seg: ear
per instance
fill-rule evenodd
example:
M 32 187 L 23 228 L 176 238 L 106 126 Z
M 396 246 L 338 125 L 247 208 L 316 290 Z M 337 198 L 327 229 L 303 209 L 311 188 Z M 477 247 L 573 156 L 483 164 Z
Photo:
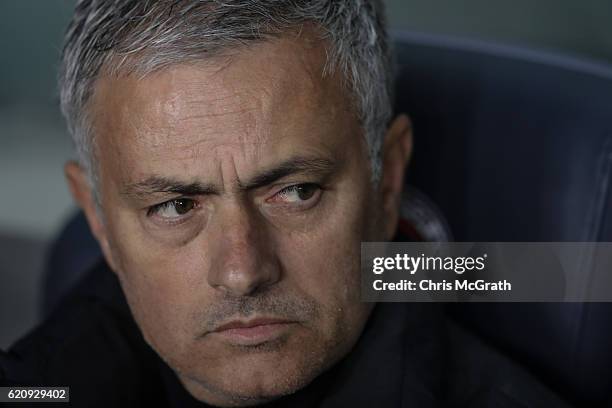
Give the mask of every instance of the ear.
M 409 118 L 406 114 L 401 114 L 395 118 L 389 127 L 385 136 L 382 154 L 382 173 L 379 187 L 379 191 L 382 202 L 384 232 L 386 240 L 391 240 L 396 230 L 399 219 L 399 213 L 401 201 L 401 196 L 404 180 L 404 175 L 412 150 L 412 126 Z
M 64 167 L 64 171 L 70 191 L 75 201 L 85 214 L 92 233 L 97 240 L 111 269 L 115 270 L 113 261 L 108 243 L 106 229 L 96 204 L 91 186 L 86 173 L 80 165 L 73 161 L 68 161 Z

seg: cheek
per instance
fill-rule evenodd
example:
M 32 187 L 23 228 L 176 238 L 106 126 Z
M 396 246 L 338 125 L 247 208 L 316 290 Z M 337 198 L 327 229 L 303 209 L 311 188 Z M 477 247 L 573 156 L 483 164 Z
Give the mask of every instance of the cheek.
M 336 207 L 333 212 L 328 214 L 305 234 L 292 234 L 278 238 L 275 242 L 278 256 L 283 264 L 286 284 L 296 288 L 317 301 L 322 310 L 321 330 L 330 336 L 334 334 L 339 338 L 353 335 L 359 332 L 366 318 L 370 306 L 360 302 L 360 261 L 361 241 L 366 233 L 366 210 L 354 204 L 359 200 L 351 201 L 345 205 Z M 339 335 L 338 330 L 350 332 Z
M 175 350 L 180 353 L 182 347 L 189 343 L 198 332 L 191 318 L 193 305 L 199 305 L 210 289 L 206 286 L 204 258 L 202 251 L 196 251 L 195 245 L 178 248 L 163 248 L 152 246 L 148 240 L 142 238 L 137 228 L 129 228 L 130 223 L 122 223 L 124 228 L 115 228 L 110 231 L 110 241 L 116 243 L 111 250 L 118 266 L 117 273 L 134 317 L 148 342 L 157 350 Z

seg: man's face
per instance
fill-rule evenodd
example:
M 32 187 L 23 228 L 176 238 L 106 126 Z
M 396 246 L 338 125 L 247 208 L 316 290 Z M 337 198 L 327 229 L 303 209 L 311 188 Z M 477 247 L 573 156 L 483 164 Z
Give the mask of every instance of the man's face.
M 325 60 L 323 44 L 301 38 L 282 38 L 253 46 L 207 64 L 177 65 L 139 79 L 135 76 L 99 79 L 91 106 L 96 139 L 104 233 L 101 240 L 108 260 L 119 277 L 134 316 L 147 341 L 174 370 L 194 397 L 219 405 L 249 405 L 298 390 L 346 354 L 358 339 L 372 307 L 359 301 L 360 241 L 382 239 L 374 221 L 379 217 L 364 137 L 340 75 L 321 76 Z

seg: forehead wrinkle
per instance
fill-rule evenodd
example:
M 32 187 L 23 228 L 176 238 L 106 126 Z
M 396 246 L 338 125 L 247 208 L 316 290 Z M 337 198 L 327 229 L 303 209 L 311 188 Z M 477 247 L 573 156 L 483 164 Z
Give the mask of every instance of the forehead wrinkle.
M 197 159 L 200 157 L 211 157 L 211 153 L 216 156 L 221 152 L 230 149 L 234 151 L 230 154 L 233 161 L 237 154 L 242 156 L 242 160 L 253 162 L 259 154 L 262 147 L 269 143 L 265 137 L 247 129 L 224 129 L 223 133 L 218 133 L 216 127 L 212 126 L 208 126 L 205 128 L 200 127 L 200 134 L 198 138 L 188 143 L 181 143 L 174 146 L 169 146 L 170 150 L 176 153 L 174 156 L 178 159 Z
M 227 134 L 230 140 L 234 134 L 242 134 L 246 136 L 253 136 L 260 128 L 258 122 L 263 121 L 268 112 L 272 110 L 270 91 L 261 86 L 254 88 L 249 84 L 237 87 L 230 84 L 211 87 L 209 81 L 194 80 L 187 84 L 188 89 L 181 93 L 180 103 L 182 108 L 171 112 L 171 120 L 168 124 L 170 137 L 173 132 L 183 134 L 184 127 L 188 131 L 195 126 L 202 135 L 219 134 L 219 129 L 222 129 L 221 134 Z M 183 147 L 190 148 L 205 141 L 204 138 Z M 170 102 L 168 106 L 175 107 Z
M 141 141 L 153 148 L 167 148 L 187 153 L 179 155 L 183 157 L 197 154 L 198 150 L 204 149 L 209 150 L 213 149 L 218 145 L 236 146 L 245 145 L 258 145 L 263 143 L 263 137 L 254 135 L 257 131 L 256 119 L 258 108 L 254 107 L 247 107 L 231 110 L 212 112 L 201 112 L 175 118 L 173 121 L 162 126 L 148 125 L 148 136 L 154 136 L 157 132 L 158 136 L 152 142 L 149 138 L 145 138 Z M 194 128 L 197 132 L 194 136 Z M 227 121 L 222 118 L 227 117 Z M 221 123 L 216 119 L 221 119 Z

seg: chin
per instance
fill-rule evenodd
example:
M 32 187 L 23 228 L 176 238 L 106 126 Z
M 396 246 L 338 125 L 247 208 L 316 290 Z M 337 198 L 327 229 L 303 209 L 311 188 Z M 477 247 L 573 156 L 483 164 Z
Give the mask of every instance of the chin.
M 267 402 L 293 393 L 305 387 L 328 367 L 321 363 L 325 360 L 320 358 L 312 362 L 302 350 L 298 356 L 291 353 L 278 353 L 265 351 L 258 352 L 254 351 L 246 355 L 227 358 L 225 363 L 214 371 L 198 372 L 188 376 L 178 375 L 186 388 L 195 398 L 204 402 L 220 406 L 251 406 Z

